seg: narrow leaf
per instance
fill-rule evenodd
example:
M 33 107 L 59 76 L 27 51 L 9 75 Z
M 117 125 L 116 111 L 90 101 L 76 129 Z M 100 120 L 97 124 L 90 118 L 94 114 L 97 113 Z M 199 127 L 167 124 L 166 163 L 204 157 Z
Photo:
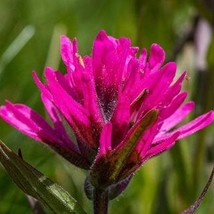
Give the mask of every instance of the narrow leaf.
M 136 127 L 127 139 L 125 139 L 125 141 L 123 145 L 119 148 L 117 149 L 116 147 L 115 152 L 113 152 L 109 158 L 114 167 L 111 175 L 111 179 L 115 180 L 120 173 L 128 158 L 139 140 L 142 136 L 145 131 L 151 125 L 156 121 L 158 115 L 158 111 L 156 110 L 152 110 L 146 114 L 136 125 Z
M 25 193 L 35 198 L 39 201 L 46 207 L 50 209 L 54 213 L 59 214 L 63 213 L 67 214 L 68 213 L 85 214 L 84 210 L 80 206 L 76 200 L 70 196 L 68 192 L 67 192 L 60 186 L 52 181 L 23 160 L 16 154 L 8 148 L 5 144 L 0 141 L 0 161 L 10 176 L 19 188 Z
M 147 129 L 150 126 L 155 122 L 158 116 L 158 111 L 156 110 L 151 110 L 135 124 L 132 130 L 126 137 L 120 145 L 105 155 L 103 155 L 97 159 L 91 169 L 90 176 L 90 182 L 91 182 L 93 186 L 98 187 L 102 186 L 104 188 L 108 187 L 108 186 L 120 181 L 119 178 L 121 171 L 127 162 L 128 159 L 131 153 L 139 141 L 143 134 Z

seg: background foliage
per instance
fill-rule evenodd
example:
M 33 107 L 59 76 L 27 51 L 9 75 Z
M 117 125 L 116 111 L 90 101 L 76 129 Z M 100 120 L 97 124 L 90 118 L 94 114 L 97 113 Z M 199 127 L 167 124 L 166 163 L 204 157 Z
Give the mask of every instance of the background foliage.
M 196 107 L 195 116 L 213 107 L 214 59 L 214 36 L 213 32 L 214 20 L 214 0 L 195 1 L 191 0 L 108 0 L 39 0 L 35 1 L 31 0 L 26 1 L 20 0 L 0 0 L 0 103 L 3 104 L 5 99 L 26 104 L 32 107 L 45 116 L 44 110 L 40 100 L 39 92 L 33 82 L 31 75 L 32 70 L 36 70 L 42 77 L 43 68 L 47 65 L 56 69 L 65 70 L 62 64 L 59 53 L 59 34 L 67 34 L 70 38 L 78 37 L 80 54 L 90 53 L 93 40 L 100 29 L 104 29 L 111 35 L 117 37 L 123 36 L 130 37 L 135 45 L 149 48 L 153 42 L 161 44 L 166 51 L 167 60 L 176 60 L 178 64 L 178 70 L 186 69 L 190 77 L 185 83 L 184 87 L 190 90 L 190 98 L 196 101 Z M 125 192 L 116 200 L 111 203 L 111 213 L 149 214 L 154 213 L 163 214 L 179 213 L 192 203 L 197 197 L 208 179 L 214 160 L 214 143 L 213 126 L 179 143 L 170 151 L 150 161 L 138 172 Z M 44 146 L 37 143 L 18 132 L 0 120 L 0 138 L 11 148 L 16 152 L 21 147 L 24 159 L 48 176 L 62 185 L 82 204 L 85 209 L 91 212 L 91 206 L 83 192 L 83 184 L 85 172 L 74 167 L 58 156 L 50 151 Z M 0 213 L 31 213 L 28 202 L 25 196 L 12 182 L 3 169 L 0 169 Z M 211 213 L 214 209 L 213 196 L 213 185 L 197 213 Z M 200 26 L 207 26 L 200 30 Z M 205 50 L 201 51 L 201 45 Z

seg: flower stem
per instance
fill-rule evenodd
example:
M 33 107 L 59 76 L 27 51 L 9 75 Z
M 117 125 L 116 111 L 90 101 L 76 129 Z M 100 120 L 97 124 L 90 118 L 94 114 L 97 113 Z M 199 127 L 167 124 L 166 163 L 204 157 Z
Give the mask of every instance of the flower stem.
M 93 194 L 93 200 L 94 210 L 94 214 L 108 214 L 108 201 L 109 201 L 108 197 L 108 193 L 109 192 L 98 189 L 95 188 Z

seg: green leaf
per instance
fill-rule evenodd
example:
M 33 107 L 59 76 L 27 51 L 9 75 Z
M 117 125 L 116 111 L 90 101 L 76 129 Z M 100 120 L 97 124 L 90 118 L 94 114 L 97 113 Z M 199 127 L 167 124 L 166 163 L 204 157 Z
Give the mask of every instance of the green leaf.
M 143 117 L 133 126 L 135 126 L 130 134 L 127 138 L 125 138 L 123 142 L 108 154 L 102 156 L 97 159 L 91 169 L 90 174 L 90 180 L 93 186 L 105 188 L 111 185 L 124 179 L 132 173 L 127 173 L 121 172 L 126 170 L 125 166 L 130 156 L 138 142 L 142 136 L 142 135 L 147 129 L 150 126 L 156 121 L 158 114 L 158 110 L 154 109 L 150 111 Z
M 111 163 L 114 165 L 110 179 L 113 180 L 115 180 L 121 172 L 121 170 L 124 166 L 128 158 L 142 136 L 142 134 L 146 131 L 149 126 L 153 124 L 156 120 L 158 115 L 158 110 L 151 110 L 137 123 L 135 128 L 128 138 L 126 140 L 124 144 L 119 149 L 112 153 L 111 157 L 109 157 Z
M 87 214 L 80 206 L 76 200 L 70 196 L 68 192 L 66 191 L 60 186 L 52 181 L 23 160 L 16 154 L 8 148 L 5 144 L 0 141 L 0 160 L 2 164 L 10 176 L 20 189 L 25 193 L 35 198 L 41 202 L 45 207 L 49 208 L 52 212 L 57 214 L 62 213 L 67 214 L 65 213 Z

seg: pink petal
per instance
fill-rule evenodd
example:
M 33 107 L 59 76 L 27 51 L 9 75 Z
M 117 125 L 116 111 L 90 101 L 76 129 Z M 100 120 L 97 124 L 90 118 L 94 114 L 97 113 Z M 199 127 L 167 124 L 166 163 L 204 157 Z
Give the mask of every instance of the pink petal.
M 194 106 L 194 102 L 189 102 L 187 103 L 181 107 L 168 118 L 166 120 L 165 119 L 163 124 L 160 131 L 166 132 L 168 131 L 182 121 L 193 109 L 195 105 Z
M 156 70 L 161 66 L 165 59 L 165 53 L 163 49 L 157 44 L 152 44 L 150 52 L 150 54 L 148 62 L 148 68 L 151 70 Z
M 83 66 L 84 68 L 84 63 L 81 57 L 78 53 L 77 41 L 75 38 L 71 43 L 70 39 L 65 36 L 61 36 L 61 52 L 62 58 L 64 62 L 67 67 L 68 75 L 60 79 L 67 78 L 66 85 L 70 85 L 65 89 L 70 92 L 69 93 L 75 100 L 80 101 L 83 96 L 82 82 L 81 80 L 83 73 L 82 75 Z M 70 76 L 69 77 L 69 78 L 66 77 Z
M 124 79 L 123 93 L 130 98 L 130 101 L 133 101 L 141 92 L 144 88 L 142 85 L 142 79 L 144 75 L 144 74 L 140 69 L 140 64 L 138 60 L 133 58 L 129 61 L 127 68 L 127 72 L 129 75 L 128 74 L 125 80 Z
M 41 141 L 47 141 L 51 144 L 56 142 L 58 140 L 56 135 L 54 131 L 40 115 L 31 109 L 27 106 L 20 104 L 13 104 L 8 101 L 7 101 L 5 105 L 0 108 L 0 115 L 3 119 L 21 132 L 36 140 Z
M 33 70 L 32 74 L 34 81 L 35 82 L 37 86 L 44 95 L 51 100 L 52 98 L 52 96 L 50 92 L 49 91 L 47 86 L 41 82 L 36 72 L 34 71 Z
M 78 151 L 78 150 L 77 146 L 73 143 L 68 135 L 64 126 L 63 123 L 62 118 L 61 120 L 62 115 L 58 115 L 60 114 L 58 110 L 54 104 L 46 97 L 45 98 L 44 94 L 41 94 L 41 97 L 46 109 L 48 112 L 54 124 L 54 130 L 55 132 L 62 141 L 66 146 L 71 148 L 74 151 Z
M 148 130 L 147 130 L 138 144 L 137 149 L 139 152 L 141 158 L 143 159 L 145 156 L 145 155 L 150 147 L 158 131 L 158 124 L 156 123 Z
M 50 90 L 53 97 L 54 101 L 58 108 L 59 109 L 61 110 L 63 114 L 68 120 L 72 125 L 73 119 L 71 118 L 79 118 L 83 124 L 87 124 L 89 122 L 88 119 L 87 112 L 83 107 L 83 106 L 76 102 L 68 93 L 62 86 L 63 85 L 57 77 L 56 75 L 57 73 L 52 70 L 48 68 L 47 68 L 45 72 L 46 78 L 48 80 L 48 84 L 49 90 Z
M 53 96 L 54 103 L 61 112 L 75 132 L 75 134 L 79 137 L 82 142 L 89 144 L 94 147 L 96 142 L 95 143 L 94 136 L 95 138 L 93 131 L 91 128 L 89 117 L 87 110 L 81 105 L 74 100 L 61 85 L 59 81 L 56 76 L 56 73 L 51 70 L 47 69 L 46 70 L 46 77 L 48 81 L 48 86 Z
M 154 77 L 152 78 L 148 76 L 148 78 L 147 80 L 143 80 L 145 81 L 144 86 L 148 91 L 148 96 L 145 97 L 144 101 L 140 110 L 139 111 L 139 115 L 143 112 L 148 111 L 148 109 L 154 108 L 160 104 L 159 104 L 162 100 L 171 83 L 172 82 L 176 72 L 176 64 L 171 62 L 171 63 L 166 64 L 162 69 L 157 72 L 153 73 Z M 164 103 L 160 103 L 162 104 L 160 105 L 164 105 Z
M 162 103 L 166 104 L 164 105 L 169 105 L 172 101 L 175 96 L 178 95 L 181 90 L 182 84 L 183 81 L 186 75 L 186 72 L 183 72 L 176 82 L 171 86 L 169 88 L 165 94 L 163 98 Z
M 93 58 L 93 66 L 96 84 L 98 84 L 100 88 L 103 83 L 103 87 L 108 87 L 115 84 L 112 80 L 116 79 L 115 75 L 119 75 L 118 72 L 115 72 L 116 67 L 116 62 L 118 62 L 118 57 L 116 52 L 117 46 L 117 41 L 111 37 L 108 37 L 106 33 L 104 31 L 100 31 L 96 38 L 94 42 L 92 60 Z
M 175 113 L 175 112 L 181 105 L 184 101 L 187 96 L 187 92 L 183 92 L 181 93 L 175 97 L 170 105 L 165 107 L 164 105 L 160 112 L 160 117 L 162 120 L 167 118 L 171 116 L 171 115 Z
M 72 43 L 69 38 L 63 35 L 62 37 L 61 35 L 61 53 L 62 59 L 65 64 L 66 65 L 69 72 L 74 71 L 75 69 L 75 60 L 76 62 L 75 55 L 76 55 L 78 50 L 77 45 L 77 41 L 75 38 Z
M 173 132 L 173 133 L 179 130 L 180 134 L 178 138 L 179 139 L 181 139 L 190 135 L 191 135 L 196 132 L 204 128 L 210 124 L 214 121 L 214 111 L 210 111 L 210 112 L 204 114 L 200 116 L 186 124 L 182 126 Z
M 168 150 L 174 146 L 175 142 L 178 138 L 180 133 L 179 132 L 175 132 L 175 133 L 171 135 L 163 141 L 157 145 L 154 146 L 149 149 L 145 156 L 143 161 L 144 161 L 151 158 L 152 157 L 156 156 L 165 151 Z
M 128 98 L 123 94 L 121 94 L 120 93 L 118 102 L 113 115 L 111 119 L 111 122 L 113 126 L 112 135 L 112 139 L 113 147 L 117 146 L 123 139 L 128 130 L 130 121 L 130 102 Z
M 31 109 L 27 106 L 20 104 L 13 104 L 7 101 L 5 106 L 1 106 L 0 111 L 0 116 L 8 123 L 24 134 L 36 140 L 47 144 L 54 150 L 61 155 L 66 159 L 77 166 L 85 169 L 89 168 L 87 161 L 74 149 L 70 146 L 65 146 L 63 141 L 58 135 L 59 133 L 51 128 L 43 118 L 37 113 Z
M 89 57 L 85 57 L 84 59 L 85 67 L 84 73 L 82 76 L 82 86 L 84 91 L 83 95 L 84 99 L 84 106 L 89 112 L 91 116 L 92 119 L 93 117 L 93 122 L 97 123 L 102 124 L 104 123 L 104 119 L 100 109 L 99 103 L 96 91 L 94 79 L 93 75 L 91 59 Z
M 154 144 L 158 143 L 166 139 L 174 134 L 174 133 L 179 132 L 179 134 L 178 139 L 182 139 L 193 134 L 194 133 L 204 128 L 210 124 L 214 121 L 214 111 L 210 111 L 210 112 L 204 114 L 200 116 L 186 124 L 177 129 L 172 132 L 164 134 L 161 135 L 156 137 L 154 141 Z
M 127 60 L 130 61 L 130 53 L 132 54 L 133 49 L 130 46 L 130 40 L 125 38 L 115 39 L 111 37 L 107 36 L 107 35 L 104 31 L 100 31 L 97 37 L 94 42 L 92 59 L 93 63 L 93 67 L 96 87 L 97 93 L 102 103 L 105 103 L 104 108 L 112 101 L 116 100 L 118 92 L 121 87 L 121 81 L 123 74 L 127 72 L 126 70 L 127 64 Z M 108 109 L 104 109 L 104 112 L 110 111 Z
M 159 45 L 155 44 L 154 43 L 151 47 L 151 51 L 149 59 L 147 64 L 146 65 L 147 54 L 145 49 L 143 49 L 143 50 L 138 61 L 136 58 L 132 58 L 129 63 L 128 69 L 131 71 L 127 72 L 130 74 L 125 82 L 124 91 L 124 93 L 129 94 L 130 100 L 134 100 L 139 94 L 142 91 L 146 89 L 151 90 L 149 89 L 154 88 L 156 83 L 159 82 L 159 78 L 162 76 L 162 72 L 157 71 L 163 62 L 165 57 L 165 54 L 163 50 Z
M 56 78 L 65 91 L 72 97 L 75 101 L 80 102 L 80 98 L 78 94 L 77 93 L 76 89 L 71 85 L 69 81 L 71 77 L 71 75 L 70 74 L 66 74 L 64 75 L 57 71 L 55 71 L 51 68 L 47 67 L 45 70 L 45 72 L 53 72 L 55 74 Z M 33 78 L 36 84 L 40 90 L 42 94 L 48 98 L 48 99 L 53 101 L 53 97 L 49 89 L 48 84 L 43 84 L 40 80 L 36 72 L 32 72 Z
M 100 144 L 99 148 L 100 148 L 98 156 L 101 156 L 105 154 L 109 151 L 111 150 L 111 146 L 112 138 L 111 140 L 112 132 L 112 125 L 111 123 L 107 123 L 103 128 L 100 138 Z
M 144 48 L 141 53 L 139 58 L 140 66 L 141 64 L 141 69 L 144 69 L 146 65 L 147 55 L 147 50 Z

